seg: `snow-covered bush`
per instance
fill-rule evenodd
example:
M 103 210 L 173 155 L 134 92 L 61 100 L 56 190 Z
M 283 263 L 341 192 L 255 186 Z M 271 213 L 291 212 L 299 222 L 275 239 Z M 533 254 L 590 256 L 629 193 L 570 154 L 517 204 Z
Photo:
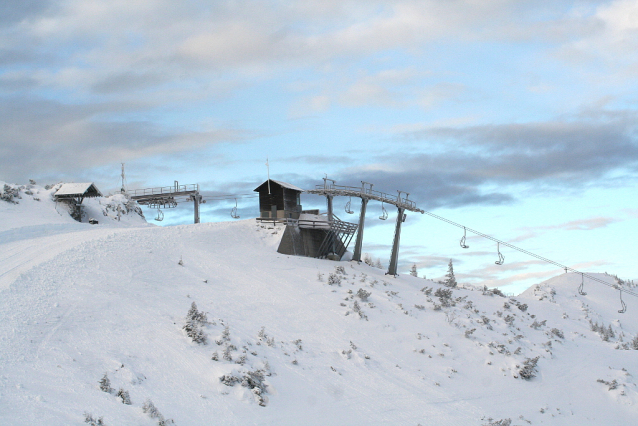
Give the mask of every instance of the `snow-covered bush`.
M 495 421 L 493 421 L 489 420 L 489 423 L 483 424 L 483 426 L 510 426 L 511 424 L 511 419 L 509 418 L 505 419 L 503 419 Z
M 523 367 L 519 371 L 519 375 L 522 379 L 529 380 L 536 376 L 536 368 L 538 361 L 540 357 L 538 356 L 534 358 L 527 358 L 524 362 Z
M 83 421 L 91 426 L 106 426 L 104 422 L 103 421 L 103 417 L 99 417 L 96 421 L 92 414 L 84 412 L 85 420 Z
M 193 342 L 200 344 L 207 344 L 207 338 L 205 332 L 200 328 L 207 323 L 207 317 L 205 313 L 198 311 L 196 304 L 193 302 L 190 309 L 187 314 L 186 319 L 186 323 L 183 327 L 187 335 L 187 336 L 191 338 Z
M 418 274 L 416 264 L 413 264 L 410 271 L 410 275 L 414 277 L 418 277 Z
M 170 425 L 175 423 L 172 419 L 165 419 L 164 417 L 154 405 L 150 399 L 147 399 L 142 406 L 143 412 L 147 414 L 152 418 L 158 420 L 158 426 L 165 426 Z
M 435 291 L 434 296 L 438 297 L 440 302 L 443 307 L 447 307 L 454 306 L 455 304 L 454 300 L 452 298 L 452 294 L 453 294 L 451 289 L 446 289 L 440 288 Z
M 330 273 L 328 277 L 328 284 L 331 285 L 341 285 L 341 279 L 338 275 L 334 273 Z
M 111 384 L 106 372 L 105 372 L 103 377 L 102 378 L 99 382 L 100 386 L 100 390 L 107 393 L 113 393 L 114 389 L 110 386 Z
M 265 407 L 267 402 L 266 398 L 263 396 L 268 393 L 267 391 L 267 385 L 265 382 L 264 375 L 265 371 L 260 369 L 252 371 L 250 370 L 221 376 L 220 381 L 225 385 L 231 387 L 237 384 L 250 389 L 255 399 L 259 405 Z
M 0 193 L 0 200 L 8 202 L 14 204 L 18 204 L 18 201 L 15 201 L 14 198 L 20 198 L 19 192 L 19 188 L 14 188 L 8 185 L 9 184 L 4 184 L 2 193 Z
M 129 405 L 133 405 L 132 404 L 130 397 L 129 392 L 125 390 L 122 388 L 120 388 L 117 393 L 116 396 L 120 398 L 123 404 Z
M 343 266 L 336 266 L 335 269 L 335 273 L 341 275 L 345 276 L 348 274 Z
M 356 295 L 364 302 L 366 302 L 371 294 L 371 292 L 369 292 L 361 288 L 357 291 L 357 293 Z

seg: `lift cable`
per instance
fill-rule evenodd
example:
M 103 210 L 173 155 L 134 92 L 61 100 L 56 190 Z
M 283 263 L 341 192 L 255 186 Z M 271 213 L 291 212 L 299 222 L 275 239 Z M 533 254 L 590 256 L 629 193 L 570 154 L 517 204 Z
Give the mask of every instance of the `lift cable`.
M 432 217 L 457 227 L 466 229 L 468 231 L 484 238 L 491 240 L 507 247 L 523 253 L 543 261 L 559 267 L 564 270 L 579 274 L 583 277 L 586 277 L 599 283 L 618 290 L 619 289 L 616 285 L 611 284 L 591 275 L 574 269 L 561 264 L 557 262 L 535 254 L 523 249 L 502 241 L 495 238 L 472 229 L 430 212 L 426 211 L 423 213 Z M 638 297 L 638 293 L 626 288 L 621 288 L 621 291 L 632 296 Z

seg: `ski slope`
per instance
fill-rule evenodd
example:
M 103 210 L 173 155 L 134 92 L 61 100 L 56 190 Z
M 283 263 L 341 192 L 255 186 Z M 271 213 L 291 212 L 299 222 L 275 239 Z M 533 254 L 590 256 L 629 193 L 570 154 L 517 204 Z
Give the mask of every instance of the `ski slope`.
M 619 315 L 618 292 L 596 283 L 585 283 L 586 297 L 577 294 L 580 276 L 563 273 L 513 298 L 461 284 L 446 298 L 444 285 L 408 275 L 389 277 L 381 270 L 367 265 L 279 255 L 276 250 L 284 228 L 248 220 L 157 228 L 136 217 L 102 216 L 99 226 L 78 223 L 57 211 L 49 198 L 36 201 L 24 196 L 18 205 L 0 201 L 0 425 L 83 425 L 88 415 L 106 425 L 157 425 L 162 418 L 177 425 L 419 425 L 631 425 L 638 419 L 637 354 L 631 343 L 638 334 L 637 302 L 627 297 L 628 312 Z M 194 343 L 183 328 L 193 302 L 208 318 L 199 326 L 207 344 Z M 538 356 L 529 381 L 521 378 L 521 368 Z M 592 331 L 592 322 L 612 329 L 613 335 Z M 99 382 L 106 373 L 113 391 L 102 392 Z M 120 389 L 129 393 L 131 404 L 124 404 L 116 392 Z M 150 417 L 147 402 L 151 401 L 162 417 Z M 599 278 L 615 283 L 615 277 L 597 273 Z M 102 214 L 96 199 L 93 211 Z

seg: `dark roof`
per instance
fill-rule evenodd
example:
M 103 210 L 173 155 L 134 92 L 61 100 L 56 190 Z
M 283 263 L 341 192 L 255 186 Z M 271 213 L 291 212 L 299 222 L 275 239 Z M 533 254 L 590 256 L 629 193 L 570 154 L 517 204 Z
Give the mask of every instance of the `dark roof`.
M 293 185 L 288 183 L 270 179 L 271 185 L 272 188 L 273 184 L 281 186 L 281 187 L 289 189 L 300 192 L 304 192 L 304 190 Z M 259 185 L 259 186 L 253 190 L 256 192 L 260 192 L 258 191 L 263 187 L 267 186 L 268 182 L 268 180 Z

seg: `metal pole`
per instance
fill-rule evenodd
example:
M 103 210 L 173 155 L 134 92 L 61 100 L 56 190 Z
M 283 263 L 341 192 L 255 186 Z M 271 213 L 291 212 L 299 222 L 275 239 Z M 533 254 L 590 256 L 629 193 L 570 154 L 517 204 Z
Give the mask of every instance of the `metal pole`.
M 367 204 L 369 200 L 363 196 L 362 199 L 361 208 L 357 235 L 355 244 L 355 248 L 352 260 L 359 262 L 361 262 L 361 257 L 363 234 L 364 230 L 365 218 Z
M 388 271 L 385 275 L 390 275 L 397 276 L 397 268 L 399 248 L 401 227 L 404 217 L 405 208 L 398 207 L 398 212 L 395 233 L 390 262 Z
M 201 197 L 198 192 L 196 192 L 193 197 L 194 203 L 194 223 L 196 224 L 200 223 L 199 206 L 200 201 Z
M 331 195 L 326 195 L 327 199 L 328 218 L 329 222 L 332 222 L 333 220 L 333 196 Z

